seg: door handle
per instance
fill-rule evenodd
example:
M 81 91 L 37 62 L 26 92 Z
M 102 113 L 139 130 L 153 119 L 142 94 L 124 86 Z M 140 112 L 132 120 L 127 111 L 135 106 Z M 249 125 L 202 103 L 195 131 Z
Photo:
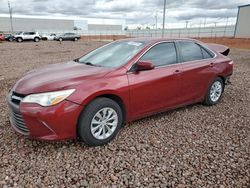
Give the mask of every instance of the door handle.
M 181 71 L 177 69 L 177 70 L 174 71 L 174 74 L 177 74 L 181 72 Z
M 213 67 L 214 65 L 213 61 L 212 63 L 209 64 L 210 67 Z

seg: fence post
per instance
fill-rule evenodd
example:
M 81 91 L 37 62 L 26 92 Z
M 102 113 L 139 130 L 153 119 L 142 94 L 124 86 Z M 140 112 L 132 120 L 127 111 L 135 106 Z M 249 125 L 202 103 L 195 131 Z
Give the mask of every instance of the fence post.
M 226 34 L 227 24 L 224 29 L 224 35 L 223 33 L 224 36 L 222 37 L 226 37 Z

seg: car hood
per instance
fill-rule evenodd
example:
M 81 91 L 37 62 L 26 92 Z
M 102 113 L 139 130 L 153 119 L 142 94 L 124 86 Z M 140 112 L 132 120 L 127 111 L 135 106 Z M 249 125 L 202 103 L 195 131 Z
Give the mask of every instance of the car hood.
M 44 68 L 35 70 L 28 73 L 15 84 L 12 90 L 16 92 L 16 93 L 25 94 L 37 93 L 53 91 L 60 90 L 68 88 L 73 88 L 74 85 L 83 84 L 86 80 L 96 79 L 104 76 L 112 70 L 112 68 L 102 67 L 91 66 L 74 62 L 73 60 L 72 62 L 56 64 L 50 65 Z

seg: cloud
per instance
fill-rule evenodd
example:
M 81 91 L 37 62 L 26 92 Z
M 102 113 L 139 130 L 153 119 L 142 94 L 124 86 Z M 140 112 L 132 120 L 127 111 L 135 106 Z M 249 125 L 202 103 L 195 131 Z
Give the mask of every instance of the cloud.
M 74 16 L 78 16 L 94 18 L 126 19 L 127 24 L 154 24 L 156 12 L 158 13 L 159 21 L 162 16 L 163 0 L 72 0 L 68 1 L 54 0 L 27 0 L 23 1 L 17 0 L 10 0 L 13 10 L 13 14 L 24 15 L 42 15 L 51 16 L 55 15 Z M 249 3 L 248 0 L 226 0 L 222 1 L 214 0 L 167 0 L 167 22 L 181 22 L 184 20 L 193 20 L 208 18 L 216 18 L 225 19 L 228 17 L 236 17 L 237 13 L 237 6 Z M 0 0 L 1 5 L 0 10 L 1 14 L 8 14 L 8 0 Z
M 200 18 L 218 18 L 218 19 L 230 17 L 235 17 L 237 13 L 237 9 L 204 9 L 206 10 L 199 8 L 191 8 L 187 10 L 174 10 L 168 14 L 170 17 L 175 18 L 178 20 L 190 20 Z

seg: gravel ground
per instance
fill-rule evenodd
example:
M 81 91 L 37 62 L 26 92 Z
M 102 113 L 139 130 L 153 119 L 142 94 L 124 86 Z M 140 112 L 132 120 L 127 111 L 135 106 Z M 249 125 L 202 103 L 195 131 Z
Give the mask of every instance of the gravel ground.
M 16 80 L 26 72 L 33 69 L 38 68 L 50 63 L 56 63 L 66 61 L 78 57 L 90 49 L 104 43 L 98 42 L 64 42 L 60 44 L 56 42 L 41 42 L 37 43 L 29 42 L 20 44 L 16 43 L 0 43 L 0 160 L 0 187 L 122 187 L 246 187 L 250 187 L 250 79 L 250 51 L 237 49 L 232 50 L 231 56 L 235 62 L 235 70 L 232 79 L 232 85 L 228 85 L 221 101 L 217 106 L 208 107 L 198 104 L 160 114 L 127 124 L 120 132 L 114 141 L 103 147 L 90 148 L 78 141 L 56 142 L 43 142 L 28 139 L 14 132 L 10 127 L 8 120 L 8 111 L 5 102 L 5 96 Z

